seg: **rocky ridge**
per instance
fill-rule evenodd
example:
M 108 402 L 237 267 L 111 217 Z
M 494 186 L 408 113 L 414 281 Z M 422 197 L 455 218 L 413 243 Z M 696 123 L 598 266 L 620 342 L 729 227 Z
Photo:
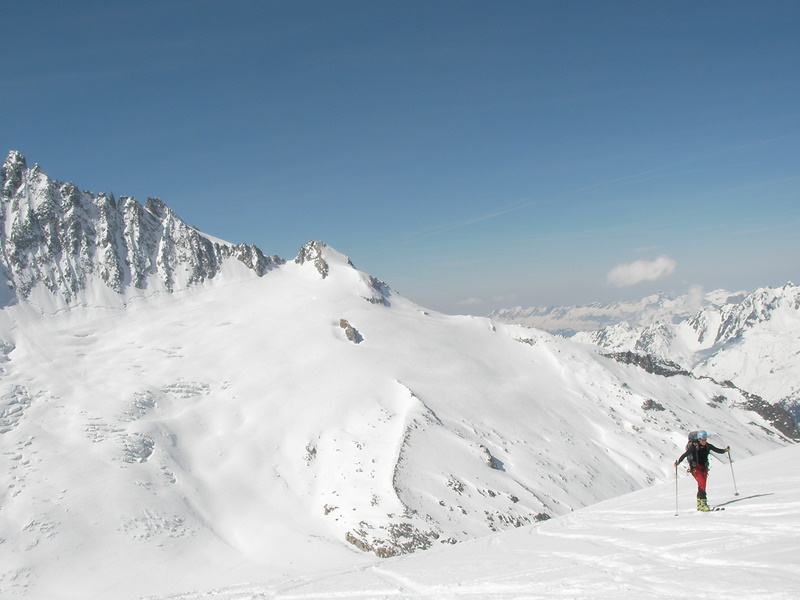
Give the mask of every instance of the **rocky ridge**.
M 28 169 L 25 158 L 19 152 L 11 151 L 0 169 L 0 268 L 6 290 L 2 297 L 4 306 L 18 298 L 30 298 L 35 289 L 41 286 L 66 305 L 79 301 L 93 279 L 98 280 L 112 292 L 127 295 L 158 291 L 175 291 L 215 278 L 227 262 L 234 260 L 259 277 L 286 261 L 276 256 L 266 256 L 252 244 L 227 244 L 212 240 L 184 222 L 158 198 L 149 198 L 144 206 L 131 197 L 123 196 L 118 200 L 112 195 L 92 193 L 78 189 L 74 184 L 52 180 L 37 165 Z

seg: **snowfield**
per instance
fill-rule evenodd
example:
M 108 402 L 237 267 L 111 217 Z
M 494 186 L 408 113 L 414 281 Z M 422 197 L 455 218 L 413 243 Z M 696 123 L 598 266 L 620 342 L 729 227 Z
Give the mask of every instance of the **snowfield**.
M 317 571 L 296 579 L 291 577 L 204 592 L 192 592 L 169 597 L 173 600 L 250 600 L 471 598 L 489 600 L 577 598 L 595 600 L 627 598 L 671 599 L 688 597 L 703 599 L 797 599 L 800 590 L 800 446 L 795 446 L 734 463 L 737 497 L 728 463 L 713 464 L 709 496 L 726 510 L 706 514 L 694 511 L 694 481 L 682 472 L 679 479 L 679 513 L 675 513 L 675 485 L 673 481 L 619 497 L 540 524 L 469 541 L 450 548 L 440 548 L 338 572 Z
M 2 495 L 0 499 L 0 589 L 4 596 L 47 599 L 164 597 L 192 590 L 224 589 L 244 581 L 258 582 L 261 596 L 319 597 L 341 585 L 340 597 L 453 593 L 513 594 L 532 585 L 537 594 L 565 572 L 568 585 L 605 588 L 603 574 L 625 547 L 627 533 L 587 534 L 573 511 L 674 478 L 673 460 L 681 453 L 686 430 L 704 426 L 718 444 L 730 444 L 741 459 L 789 444 L 757 414 L 743 409 L 736 391 L 686 377 L 660 377 L 601 356 L 599 350 L 533 330 L 471 317 L 452 317 L 426 312 L 359 271 L 335 250 L 317 244 L 318 254 L 303 262 L 290 262 L 261 278 L 234 270 L 200 288 L 129 299 L 126 306 L 86 305 L 50 312 L 30 300 L 2 311 Z M 629 521 L 635 547 L 695 546 L 684 537 L 663 545 L 656 533 L 673 535 L 676 525 L 669 484 L 656 494 L 585 512 L 609 530 Z M 483 543 L 509 550 L 461 570 Z M 771 505 L 760 486 L 745 486 L 752 507 Z M 527 532 L 463 546 L 457 545 L 515 527 Z M 683 517 L 697 526 L 735 514 L 731 513 Z M 411 552 L 414 557 L 377 568 L 378 559 Z M 716 468 L 711 485 L 721 486 L 726 470 Z M 241 599 L 251 593 L 238 589 L 227 596 Z M 582 560 L 597 566 L 587 578 Z M 687 506 L 693 493 L 686 488 L 681 496 Z M 741 521 L 729 533 L 738 540 Z

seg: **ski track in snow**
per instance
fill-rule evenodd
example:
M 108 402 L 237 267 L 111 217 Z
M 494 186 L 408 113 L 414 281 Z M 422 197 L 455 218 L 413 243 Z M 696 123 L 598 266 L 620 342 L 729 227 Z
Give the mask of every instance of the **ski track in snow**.
M 482 599 L 489 600 L 578 598 L 596 600 L 624 598 L 673 599 L 690 597 L 702 599 L 745 599 L 796 600 L 800 592 L 800 445 L 737 463 L 738 474 L 746 491 L 738 496 L 724 489 L 731 481 L 720 472 L 709 489 L 727 511 L 703 514 L 692 510 L 694 486 L 687 476 L 679 480 L 679 513 L 675 515 L 674 481 L 611 500 L 538 525 L 466 542 L 456 546 L 378 562 L 373 565 L 342 572 L 269 583 L 168 596 L 162 600 L 221 600 L 448 599 Z

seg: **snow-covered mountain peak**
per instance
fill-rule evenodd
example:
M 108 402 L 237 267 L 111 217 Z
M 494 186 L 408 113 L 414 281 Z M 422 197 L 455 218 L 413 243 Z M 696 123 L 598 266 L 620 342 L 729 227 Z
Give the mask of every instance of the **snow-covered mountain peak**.
M 232 280 L 262 276 L 285 265 L 286 261 L 277 256 L 266 256 L 254 245 L 231 243 L 212 237 L 189 226 L 161 199 L 152 197 L 143 205 L 131 196 L 121 196 L 118 202 L 112 194 L 93 194 L 79 189 L 74 184 L 52 180 L 37 166 L 29 169 L 21 152 L 11 151 L 3 164 L 3 201 L 0 219 L 5 225 L 0 233 L 0 269 L 6 274 L 0 285 L 0 302 L 4 307 L 20 300 L 33 304 L 48 313 L 79 305 L 120 306 L 133 297 L 175 292 L 219 279 Z M 373 303 L 387 304 L 392 291 L 384 283 L 356 270 L 347 257 L 320 241 L 311 240 L 301 248 L 293 264 L 323 280 L 336 273 L 343 286 L 351 285 L 358 295 Z
M 177 216 L 160 198 L 154 197 L 148 197 L 147 201 L 145 205 L 145 210 L 162 220 L 169 217 L 173 218 L 177 218 Z M 125 197 L 125 202 L 129 204 L 137 201 L 133 197 Z
M 184 289 L 212 279 L 225 272 L 239 276 L 262 276 L 285 261 L 275 256 L 267 257 L 255 246 L 214 241 L 185 223 L 161 200 L 150 197 L 144 207 L 133 198 L 124 196 L 117 202 L 113 196 L 82 191 L 73 184 L 50 179 L 38 166 L 28 169 L 23 155 L 12 150 L 3 164 L 3 203 L 0 209 L 0 220 L 5 226 L 0 229 L 0 269 L 5 273 L 0 298 L 4 305 L 22 299 L 36 304 L 46 311 L 57 310 L 80 303 L 115 305 L 131 297 Z
M 324 279 L 329 275 L 330 268 L 329 261 L 332 260 L 338 263 L 345 263 L 352 266 L 348 258 L 329 247 L 324 242 L 311 240 L 302 246 L 295 259 L 295 263 L 299 265 L 312 264 L 321 277 Z
M 797 319 L 800 306 L 800 288 L 790 283 L 778 288 L 761 288 L 745 297 L 740 303 L 726 305 L 721 312 L 722 321 L 714 343 L 726 342 L 734 339 L 742 335 L 748 330 L 759 324 L 775 319 L 781 321 L 780 327 L 784 325 L 787 319 L 791 321 Z

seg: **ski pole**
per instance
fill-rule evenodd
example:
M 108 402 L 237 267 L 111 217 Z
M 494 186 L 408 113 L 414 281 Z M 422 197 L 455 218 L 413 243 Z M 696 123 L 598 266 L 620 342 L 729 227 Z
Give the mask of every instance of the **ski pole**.
M 730 452 L 730 448 L 728 448 L 727 451 L 729 458 L 729 462 L 731 470 L 734 487 L 735 492 L 735 496 L 739 496 L 738 489 L 736 483 L 734 472 L 732 464 L 732 460 Z
M 675 516 L 678 516 L 678 466 L 676 462 L 675 467 Z

